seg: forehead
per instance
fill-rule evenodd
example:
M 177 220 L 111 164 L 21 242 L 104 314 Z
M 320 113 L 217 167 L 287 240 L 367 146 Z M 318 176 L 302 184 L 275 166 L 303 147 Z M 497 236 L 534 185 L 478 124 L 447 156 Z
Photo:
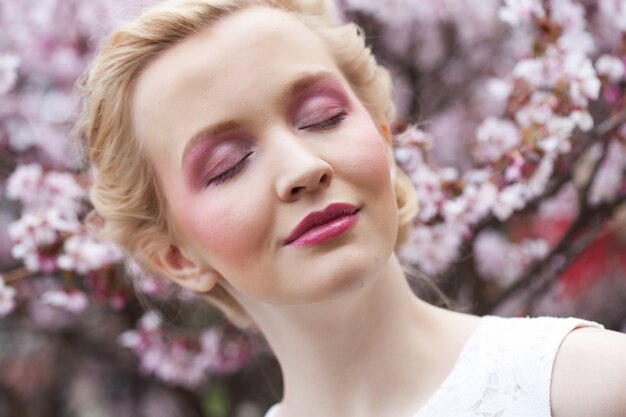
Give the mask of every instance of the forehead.
M 161 149 L 164 140 L 175 142 L 178 151 L 184 147 L 184 141 L 209 123 L 244 117 L 253 117 L 263 106 L 270 105 L 278 91 L 300 74 L 319 72 L 335 73 L 340 78 L 339 72 L 321 39 L 291 13 L 265 7 L 254 7 L 233 13 L 204 32 L 191 36 L 162 54 L 147 67 L 138 78 L 133 98 L 133 122 L 140 140 L 149 143 L 148 148 Z

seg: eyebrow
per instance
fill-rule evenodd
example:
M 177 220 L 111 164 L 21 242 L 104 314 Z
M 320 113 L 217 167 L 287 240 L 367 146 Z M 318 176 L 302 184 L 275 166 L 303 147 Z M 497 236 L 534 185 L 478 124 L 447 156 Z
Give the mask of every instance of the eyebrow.
M 281 101 L 288 98 L 293 97 L 309 87 L 327 78 L 337 78 L 335 74 L 327 71 L 319 71 L 317 72 L 309 72 L 301 73 L 297 76 L 287 85 L 279 95 Z M 235 120 L 226 120 L 205 127 L 191 137 L 185 146 L 182 155 L 181 162 L 185 160 L 186 154 L 198 143 L 212 136 L 216 136 L 224 132 L 236 129 L 240 127 L 240 123 Z

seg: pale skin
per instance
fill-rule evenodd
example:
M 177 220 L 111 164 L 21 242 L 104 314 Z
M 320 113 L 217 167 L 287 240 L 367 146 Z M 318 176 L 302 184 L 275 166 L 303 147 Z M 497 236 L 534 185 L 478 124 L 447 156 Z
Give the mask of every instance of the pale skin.
M 389 128 L 366 111 L 318 37 L 291 14 L 258 6 L 227 17 L 207 32 L 190 37 L 159 56 L 140 74 L 133 98 L 134 123 L 138 136 L 155 167 L 179 238 L 152 259 L 156 267 L 183 286 L 201 294 L 220 284 L 240 302 L 266 337 L 281 364 L 285 389 L 279 417 L 412 416 L 426 403 L 451 370 L 465 342 L 477 326 L 480 318 L 434 307 L 413 296 L 393 250 L 397 231 L 397 210 L 392 179 L 393 164 Z M 605 349 L 626 353 L 626 336 L 613 332 L 584 329 L 573 332 L 565 339 L 554 370 L 553 407 L 555 417 L 586 415 L 623 416 L 625 396 L 606 394 L 604 385 L 625 386 L 626 354 L 605 359 L 610 366 L 595 368 Z M 284 239 L 303 217 L 336 201 L 360 206 L 358 222 L 348 232 L 328 242 L 303 248 L 284 245 Z M 594 405 L 593 412 L 580 414 L 581 401 Z M 595 371 L 576 377 L 582 364 Z M 585 397 L 573 394 L 584 389 Z

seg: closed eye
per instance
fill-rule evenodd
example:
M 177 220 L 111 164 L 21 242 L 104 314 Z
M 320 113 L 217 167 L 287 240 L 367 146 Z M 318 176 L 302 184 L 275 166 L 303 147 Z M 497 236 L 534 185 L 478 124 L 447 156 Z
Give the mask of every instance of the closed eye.
M 343 111 L 328 119 L 326 119 L 320 122 L 298 128 L 301 130 L 308 130 L 312 129 L 317 130 L 323 130 L 335 126 L 339 124 L 346 118 L 347 114 L 345 111 Z
M 249 152 L 235 165 L 229 169 L 220 174 L 215 177 L 211 178 L 207 184 L 207 186 L 218 185 L 226 182 L 238 174 L 248 165 L 249 159 L 253 152 Z

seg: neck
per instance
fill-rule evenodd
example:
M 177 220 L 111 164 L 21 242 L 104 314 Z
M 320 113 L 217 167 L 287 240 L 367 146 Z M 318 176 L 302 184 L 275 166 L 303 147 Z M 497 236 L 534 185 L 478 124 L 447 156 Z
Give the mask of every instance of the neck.
M 432 306 L 414 297 L 396 257 L 392 255 L 379 276 L 366 285 L 339 298 L 322 304 L 302 306 L 271 306 L 255 304 L 246 306 L 270 344 L 280 363 L 284 380 L 284 394 L 281 415 L 296 415 L 304 417 L 310 415 L 402 415 L 381 407 L 392 388 L 399 391 L 397 398 L 401 404 L 405 394 L 407 407 L 417 406 L 426 400 L 417 393 L 434 391 L 447 372 L 445 362 L 458 353 L 448 335 L 443 329 L 450 327 L 452 313 Z

